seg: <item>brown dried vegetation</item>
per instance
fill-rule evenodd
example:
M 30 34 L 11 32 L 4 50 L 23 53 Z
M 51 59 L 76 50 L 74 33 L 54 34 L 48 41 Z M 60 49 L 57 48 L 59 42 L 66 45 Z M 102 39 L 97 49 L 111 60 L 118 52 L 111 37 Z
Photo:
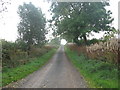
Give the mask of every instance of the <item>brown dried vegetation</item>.
M 89 46 L 78 46 L 75 44 L 69 44 L 71 50 L 73 50 L 77 51 L 78 55 L 80 55 L 82 53 L 84 53 L 88 58 L 100 60 L 107 62 L 105 61 L 113 63 L 118 64 L 118 52 L 120 52 L 120 48 L 119 50 L 118 46 L 119 48 L 118 39 L 114 38 L 112 38 L 108 41 L 103 43 L 104 42 L 98 42 L 100 43 L 93 44 Z

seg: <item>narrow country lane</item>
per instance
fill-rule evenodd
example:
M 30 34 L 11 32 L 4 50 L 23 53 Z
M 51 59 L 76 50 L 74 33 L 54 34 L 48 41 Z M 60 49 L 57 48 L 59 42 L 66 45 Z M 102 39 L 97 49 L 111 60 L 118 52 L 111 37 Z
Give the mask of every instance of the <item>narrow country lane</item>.
M 24 79 L 19 81 L 18 83 L 18 87 L 21 88 L 86 88 L 87 86 L 83 78 L 80 74 L 74 67 L 71 63 L 67 58 L 64 51 L 64 46 L 61 46 L 58 50 L 57 52 L 49 62 L 45 66 L 40 69 L 41 70 L 36 71 L 28 76 Z

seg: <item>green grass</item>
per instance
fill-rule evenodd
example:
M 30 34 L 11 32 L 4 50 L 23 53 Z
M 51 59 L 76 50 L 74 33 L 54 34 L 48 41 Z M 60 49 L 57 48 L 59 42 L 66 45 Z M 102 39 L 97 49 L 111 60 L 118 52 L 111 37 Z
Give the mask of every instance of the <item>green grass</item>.
M 118 88 L 118 71 L 117 66 L 114 65 L 109 63 L 98 60 L 92 60 L 87 58 L 83 55 L 81 54 L 79 57 L 78 55 L 75 51 L 71 51 L 69 48 L 65 47 L 65 51 L 68 57 L 73 64 L 84 77 L 88 84 L 89 88 Z
M 4 86 L 12 82 L 14 82 L 21 79 L 25 77 L 31 73 L 37 70 L 41 67 L 46 63 L 47 63 L 47 62 L 53 55 L 56 51 L 56 49 L 53 49 L 49 51 L 49 52 L 38 58 L 34 59 L 30 62 L 24 65 L 19 66 L 15 68 L 9 69 L 5 72 L 2 73 L 2 86 Z

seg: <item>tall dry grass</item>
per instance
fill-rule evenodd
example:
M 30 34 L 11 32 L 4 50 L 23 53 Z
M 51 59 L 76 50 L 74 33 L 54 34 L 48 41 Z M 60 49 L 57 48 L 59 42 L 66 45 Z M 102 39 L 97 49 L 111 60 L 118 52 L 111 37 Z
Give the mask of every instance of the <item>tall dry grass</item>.
M 100 60 L 107 62 L 105 61 L 117 64 L 118 62 L 118 52 L 120 52 L 120 48 L 117 47 L 120 47 L 118 43 L 118 39 L 114 38 L 111 38 L 109 41 L 96 43 L 97 44 L 93 44 L 89 46 L 78 46 L 75 44 L 71 44 L 67 45 L 69 46 L 71 50 L 73 50 L 77 51 L 78 55 L 80 55 L 82 53 L 84 53 L 88 58 Z

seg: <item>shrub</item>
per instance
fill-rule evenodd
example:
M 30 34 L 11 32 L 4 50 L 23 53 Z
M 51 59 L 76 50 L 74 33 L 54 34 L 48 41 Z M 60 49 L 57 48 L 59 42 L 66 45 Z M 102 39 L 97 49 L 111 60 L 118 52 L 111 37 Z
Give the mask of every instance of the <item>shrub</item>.
M 2 44 L 2 64 L 3 70 L 4 72 L 5 68 L 13 68 L 19 66 L 19 65 L 23 65 L 29 62 L 30 60 L 30 58 L 39 57 L 46 53 L 54 47 L 48 46 L 39 47 L 38 45 L 34 45 L 30 47 L 32 48 L 29 50 L 29 54 L 28 56 L 28 51 L 26 49 L 26 44 L 23 42 L 21 41 L 17 42 L 19 41 L 12 43 L 14 42 L 10 42 L 3 40 L 1 40 Z

